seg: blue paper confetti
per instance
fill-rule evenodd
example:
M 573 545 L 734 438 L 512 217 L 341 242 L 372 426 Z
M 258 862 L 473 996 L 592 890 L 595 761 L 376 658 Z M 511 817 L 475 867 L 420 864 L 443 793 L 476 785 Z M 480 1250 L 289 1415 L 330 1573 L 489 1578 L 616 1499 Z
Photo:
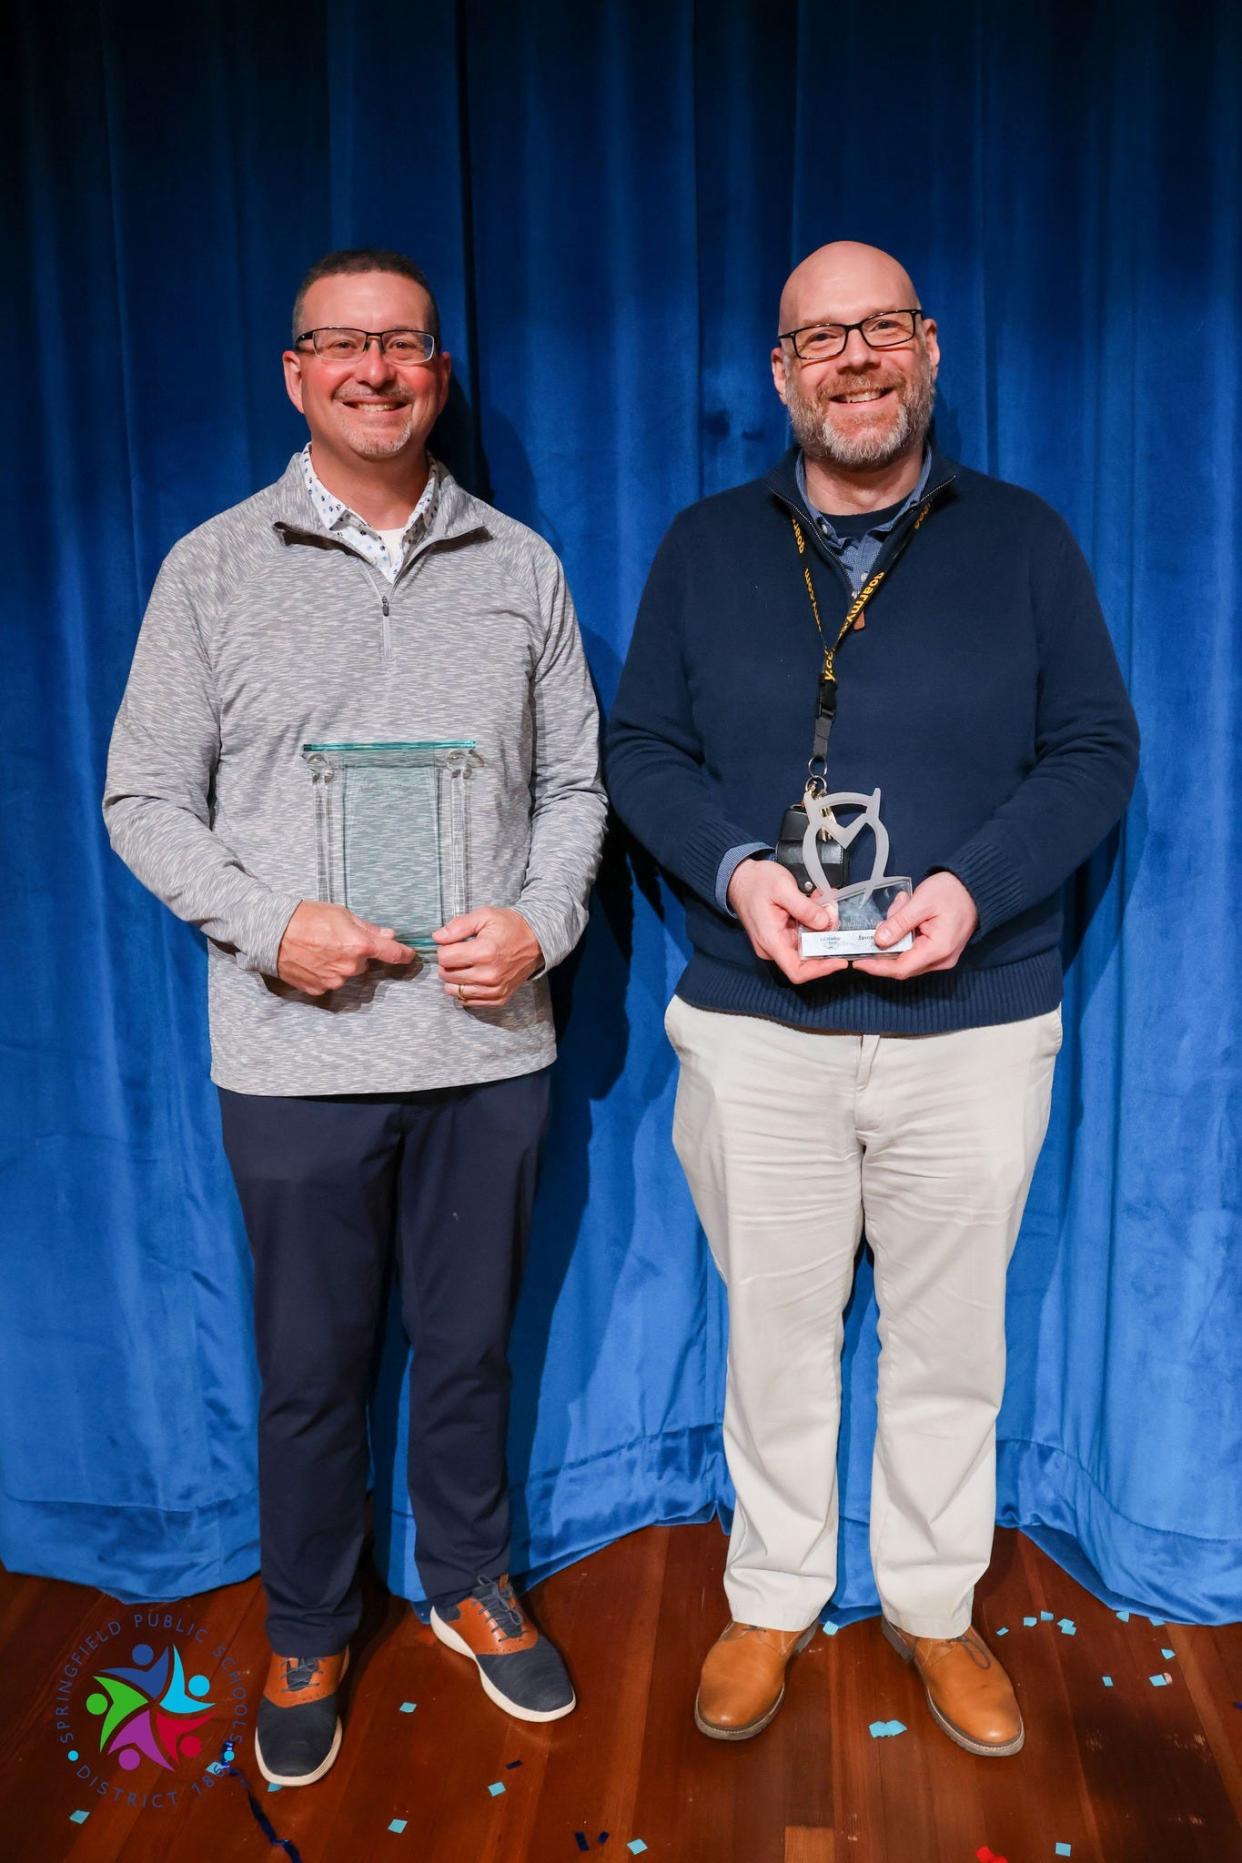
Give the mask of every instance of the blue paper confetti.
M 1164 1627 L 1166 1619 L 1155 1617 L 1149 1617 L 1148 1622 L 1154 1627 Z
M 1103 1684 L 1107 1688 L 1112 1688 L 1114 1685 L 1113 1678 L 1109 1675 L 1103 1675 L 1101 1679 Z
M 1031 1627 L 1037 1625 L 1038 1619 L 1033 1616 L 1024 1616 L 1023 1620 L 1024 1626 Z
M 831 1637 L 837 1635 L 839 1630 L 840 1626 L 835 1623 L 829 1621 L 822 1623 L 821 1628 L 824 1635 Z
M 1055 1846 L 1055 1855 L 1068 1857 L 1072 1855 L 1072 1847 L 1069 1843 L 1058 1842 Z
M 400 1703 L 399 1713 L 408 1714 L 412 1713 L 416 1710 L 417 1704 L 411 1701 Z
M 70 1816 L 70 1821 L 80 1825 L 84 1823 L 90 1815 L 89 1811 L 75 1810 Z
M 874 1739 L 894 1737 L 906 1731 L 905 1725 L 898 1720 L 876 1721 L 869 1724 L 870 1735 Z
M 998 1637 L 1004 1636 L 1008 1634 L 1008 1626 L 1001 1626 L 996 1628 L 994 1634 Z
M 487 1788 L 490 1795 L 494 1797 L 504 1794 L 506 1790 L 505 1785 L 501 1782 L 492 1782 Z
M 1062 1618 L 1059 1622 L 1058 1626 L 1062 1634 L 1068 1636 L 1072 1636 L 1076 1635 L 1076 1626 L 1072 1619 Z
M 627 1847 L 632 1854 L 637 1855 L 646 1852 L 647 1846 L 645 1842 L 639 1837 L 628 1842 Z
M 1047 1610 L 1041 1610 L 1040 1615 L 1041 1621 L 1053 1621 L 1054 1613 Z
M 1117 1619 L 1123 1623 L 1128 1623 L 1130 1620 L 1130 1612 L 1127 1610 L 1118 1610 L 1116 1613 Z
M 588 1853 L 590 1848 L 589 1840 L 585 1832 L 578 1830 L 575 1834 L 575 1838 L 579 1851 L 584 1853 Z
M 282 1788 L 279 1784 L 269 1781 L 267 1787 L 268 1793 L 270 1794 L 279 1792 Z
M 1153 1687 L 1163 1687 L 1171 1684 L 1171 1677 L 1166 1674 L 1151 1675 L 1148 1680 Z
M 1162 1656 L 1165 1660 L 1171 1660 L 1175 1659 L 1175 1651 L 1170 1648 L 1162 1648 L 1160 1652 Z
M 601 1847 L 607 1843 L 610 1833 L 606 1830 L 600 1832 L 597 1842 Z
M 407 1825 L 407 1820 L 400 1818 L 394 1818 L 390 1822 L 387 1828 L 392 1833 L 399 1834 L 405 1830 Z
M 519 1758 L 506 1763 L 506 1769 L 513 1769 L 521 1767 L 524 1762 Z

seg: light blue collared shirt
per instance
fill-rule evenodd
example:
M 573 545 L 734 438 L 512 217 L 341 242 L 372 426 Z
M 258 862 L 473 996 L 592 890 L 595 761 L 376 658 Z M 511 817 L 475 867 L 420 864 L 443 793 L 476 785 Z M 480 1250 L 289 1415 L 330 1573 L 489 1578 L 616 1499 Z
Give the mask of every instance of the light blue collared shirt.
M 930 447 L 925 447 L 922 469 L 917 483 L 908 496 L 884 522 L 868 530 L 862 536 L 844 536 L 835 529 L 832 516 L 819 511 L 810 500 L 807 487 L 804 456 L 800 451 L 795 466 L 798 490 L 809 516 L 829 549 L 841 564 L 855 594 L 864 585 L 894 525 L 922 496 L 931 472 L 932 456 Z
M 427 484 L 418 502 L 402 527 L 401 546 L 394 559 L 383 536 L 372 526 L 326 488 L 315 472 L 311 460 L 311 447 L 309 442 L 300 456 L 306 488 L 324 531 L 337 536 L 391 583 L 395 582 L 413 534 L 420 534 L 432 520 L 439 497 L 439 467 L 432 459 Z

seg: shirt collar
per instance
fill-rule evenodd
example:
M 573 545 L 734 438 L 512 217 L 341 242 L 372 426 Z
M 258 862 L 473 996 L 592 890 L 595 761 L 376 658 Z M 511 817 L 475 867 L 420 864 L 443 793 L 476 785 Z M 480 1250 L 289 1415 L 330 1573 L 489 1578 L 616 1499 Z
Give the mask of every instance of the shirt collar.
M 922 497 L 931 474 L 933 459 L 931 446 L 927 442 L 924 449 L 922 467 L 918 481 L 907 497 L 889 519 L 873 528 L 868 534 L 884 534 L 891 528 L 908 508 Z M 807 486 L 804 454 L 799 450 L 796 461 L 795 470 L 798 492 L 809 514 L 815 519 L 822 519 L 837 542 L 841 541 L 833 525 L 831 515 L 819 511 L 810 499 Z
M 378 538 L 378 531 L 326 488 L 314 470 L 311 458 L 311 446 L 308 441 L 300 456 L 304 484 L 318 519 L 325 532 L 352 530 Z M 403 537 L 417 524 L 430 525 L 435 514 L 440 488 L 440 470 L 438 462 L 429 457 L 430 470 L 424 491 L 402 529 Z

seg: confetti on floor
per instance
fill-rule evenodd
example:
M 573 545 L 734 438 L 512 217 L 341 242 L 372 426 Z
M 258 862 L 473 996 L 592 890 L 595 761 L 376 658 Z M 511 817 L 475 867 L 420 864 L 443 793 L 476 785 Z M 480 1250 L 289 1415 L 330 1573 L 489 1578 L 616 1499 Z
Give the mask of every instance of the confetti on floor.
M 869 1731 L 872 1738 L 876 1739 L 894 1737 L 907 1731 L 905 1725 L 898 1720 L 881 1721 L 877 1720 L 869 1724 Z
M 514 1769 L 522 1766 L 523 1761 L 519 1758 L 506 1763 L 506 1769 Z
M 821 1626 L 824 1635 L 831 1637 L 837 1634 L 840 1627 L 836 1624 L 832 1622 L 825 1622 Z
M 995 1636 L 1000 1637 L 1008 1634 L 1008 1626 L 1000 1626 L 994 1632 Z
M 1066 1618 L 1059 1620 L 1058 1626 L 1063 1635 L 1072 1636 L 1076 1635 L 1076 1626 L 1073 1620 Z
M 646 1852 L 647 1848 L 645 1841 L 639 1838 L 628 1841 L 627 1848 L 632 1854 L 637 1855 Z
M 979 1863 L 1007 1863 L 1007 1859 L 993 1852 L 988 1845 L 983 1845 L 975 1852 Z
M 1107 1688 L 1112 1688 L 1114 1685 L 1113 1678 L 1109 1675 L 1103 1675 L 1101 1679 L 1103 1684 Z
M 1175 1651 L 1170 1648 L 1162 1648 L 1160 1652 L 1163 1659 L 1167 1660 L 1171 1660 L 1175 1659 Z
M 70 1816 L 70 1821 L 80 1825 L 84 1823 L 90 1815 L 89 1811 L 75 1810 Z
M 282 1789 L 280 1785 L 273 1782 L 269 1781 L 267 1785 L 267 1790 L 269 1794 L 276 1793 Z
M 417 1704 L 413 1702 L 404 1702 L 400 1704 L 399 1711 L 403 1714 L 409 1714 L 415 1711 Z
M 1167 1673 L 1149 1676 L 1149 1683 L 1154 1687 L 1170 1686 L 1173 1678 Z
M 387 1827 L 390 1833 L 400 1834 L 406 1829 L 407 1823 L 407 1819 L 397 1818 L 393 1818 Z
M 1053 1621 L 1054 1613 L 1046 1610 L 1040 1610 L 1040 1621 Z
M 1154 1627 L 1164 1627 L 1166 1619 L 1155 1617 L 1149 1617 L 1148 1622 Z
M 589 1840 L 585 1832 L 578 1830 L 575 1834 L 575 1840 L 578 1847 L 579 1851 L 585 1853 L 589 1852 L 590 1846 Z
M 1072 1855 L 1072 1846 L 1068 1843 L 1058 1842 L 1055 1846 L 1054 1855 L 1068 1857 Z
M 1023 1620 L 1024 1626 L 1031 1627 L 1037 1625 L 1038 1619 L 1033 1616 L 1024 1616 Z
M 494 1797 L 504 1794 L 506 1790 L 505 1785 L 501 1782 L 494 1782 L 489 1785 L 487 1789 L 490 1795 Z
M 1123 1623 L 1128 1623 L 1130 1620 L 1130 1612 L 1126 1610 L 1118 1610 L 1116 1613 L 1117 1619 Z

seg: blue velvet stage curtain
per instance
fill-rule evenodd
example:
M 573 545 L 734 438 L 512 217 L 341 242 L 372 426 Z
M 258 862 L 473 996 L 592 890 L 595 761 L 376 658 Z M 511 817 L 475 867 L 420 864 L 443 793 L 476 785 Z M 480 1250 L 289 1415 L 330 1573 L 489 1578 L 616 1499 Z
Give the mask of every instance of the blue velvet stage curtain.
M 766 367 L 777 295 L 791 262 L 825 238 L 862 237 L 902 255 L 941 325 L 940 441 L 968 462 L 1033 487 L 1065 513 L 1090 557 L 1144 729 L 1144 774 L 1126 826 L 1073 883 L 1065 1040 L 1052 1123 L 1012 1276 L 1010 1378 L 1001 1429 L 1000 1506 L 1100 1594 L 1186 1620 L 1220 1621 L 1238 1609 L 1237 1215 L 1238 530 L 1242 24 L 1233 4 L 949 4 L 880 25 L 864 0 L 421 6 L 414 37 L 337 0 L 156 10 L 105 3 L 93 9 L 20 8 L 3 126 L 10 261 L 5 702 L 2 1194 L 5 1339 L 0 1359 L 0 1557 L 144 1600 L 240 1579 L 257 1565 L 247 1259 L 207 1079 L 202 943 L 141 891 L 108 852 L 97 812 L 105 749 L 145 598 L 162 555 L 182 532 L 276 476 L 302 437 L 277 368 L 295 279 L 328 246 L 377 242 L 413 252 L 437 281 L 460 385 L 439 446 L 466 481 L 548 537 L 565 559 L 603 701 L 610 702 L 649 559 L 681 505 L 765 469 L 786 441 Z M 516 1568 L 546 1570 L 645 1523 L 707 1517 L 730 1501 L 719 1445 L 724 1310 L 668 1140 L 675 1072 L 660 1017 L 685 955 L 679 913 L 649 865 L 615 839 L 583 950 L 557 980 L 564 1037 L 534 1250 L 515 1341 Z M 864 1263 L 849 1320 L 840 1616 L 873 1606 L 865 1541 L 876 1317 Z M 389 1338 L 373 1434 L 380 1558 L 394 1589 L 416 1596 L 408 1502 L 401 1491 L 400 1339 Z

